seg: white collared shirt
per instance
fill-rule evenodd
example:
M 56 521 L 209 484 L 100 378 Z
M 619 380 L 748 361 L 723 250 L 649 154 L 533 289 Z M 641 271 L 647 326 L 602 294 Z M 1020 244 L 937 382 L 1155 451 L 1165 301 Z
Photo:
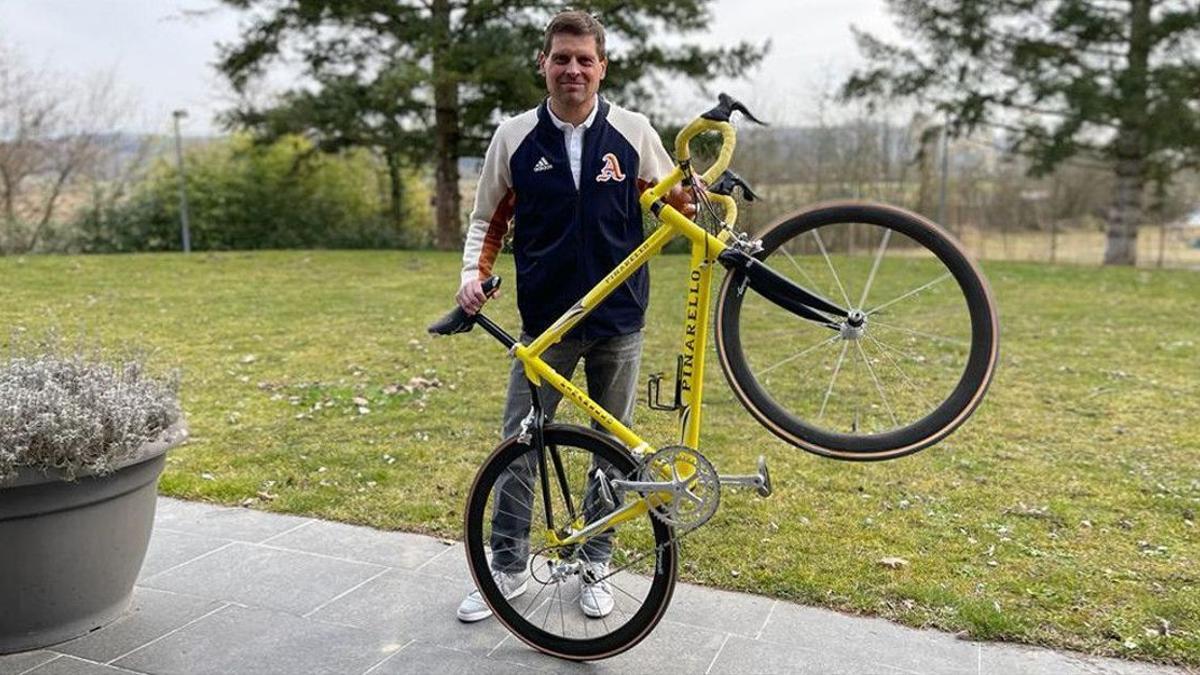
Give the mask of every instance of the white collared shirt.
M 592 110 L 587 119 L 577 126 L 564 121 L 558 118 L 547 103 L 547 111 L 552 121 L 564 134 L 571 172 L 577 189 L 580 185 L 582 145 L 585 132 L 594 122 L 598 108 L 598 96 L 594 96 Z

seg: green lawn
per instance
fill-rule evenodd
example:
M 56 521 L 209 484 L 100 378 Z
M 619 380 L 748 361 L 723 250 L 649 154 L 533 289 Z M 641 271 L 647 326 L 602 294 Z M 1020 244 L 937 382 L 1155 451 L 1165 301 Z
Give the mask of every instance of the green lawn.
M 683 575 L 687 580 L 892 618 L 911 625 L 1148 660 L 1200 665 L 1200 316 L 1200 277 L 1195 272 L 984 264 L 1001 307 L 1002 362 L 986 402 L 972 420 L 942 445 L 894 462 L 855 464 L 820 459 L 789 447 L 760 429 L 729 392 L 713 357 L 706 392 L 704 451 L 723 472 L 746 473 L 759 453 L 768 455 L 777 493 L 768 500 L 728 493 L 714 521 L 684 541 Z M 132 342 L 154 348 L 158 365 L 184 369 L 183 403 L 194 435 L 190 443 L 172 454 L 161 488 L 165 494 L 459 538 L 466 489 L 479 462 L 496 443 L 507 358 L 482 332 L 434 340 L 424 327 L 452 305 L 459 255 L 406 252 L 269 252 L 221 254 L 0 258 L 0 325 L 35 335 L 49 325 L 114 346 Z M 686 259 L 676 256 L 657 260 L 643 373 L 674 370 Z M 651 442 L 670 443 L 675 438 L 673 416 L 642 407 L 636 425 Z M 490 312 L 506 326 L 517 328 L 511 286 Z M 878 563 L 886 556 L 904 557 L 910 564 L 895 570 Z M 511 278 L 511 258 L 503 257 L 500 272 Z

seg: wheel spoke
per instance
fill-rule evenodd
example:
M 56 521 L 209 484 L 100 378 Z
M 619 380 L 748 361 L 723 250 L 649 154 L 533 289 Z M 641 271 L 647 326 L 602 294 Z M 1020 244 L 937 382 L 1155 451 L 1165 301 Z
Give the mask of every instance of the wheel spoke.
M 541 595 L 545 590 L 548 584 L 542 584 L 535 579 L 534 578 L 535 583 L 539 583 L 541 587 L 527 605 L 525 611 L 521 612 L 522 616 L 529 615 L 529 611 L 533 606 Z
M 847 351 L 849 345 L 848 341 L 844 342 L 833 372 L 829 386 L 826 390 L 818 416 L 818 420 L 823 419 L 827 404 L 832 392 Z
M 856 340 L 855 345 L 875 385 L 877 391 L 892 420 L 894 427 L 899 425 L 896 415 L 885 394 L 881 383 L 877 376 L 869 359 L 861 345 L 861 341 Z
M 509 476 L 517 481 L 520 486 L 525 488 L 526 492 L 531 495 L 534 495 L 534 490 L 530 482 L 527 482 L 516 470 L 512 470 L 510 466 L 510 470 L 507 471 L 505 475 Z
M 836 270 L 820 236 L 816 229 L 813 229 L 812 232 L 817 242 L 820 251 L 825 260 L 841 294 L 846 304 L 848 310 L 851 305 L 848 295 Z
M 868 334 L 865 336 L 883 349 L 900 356 L 908 360 L 920 363 L 925 358 L 913 356 L 891 345 L 880 340 L 872 335 Z
M 829 344 L 840 338 L 840 334 L 834 334 L 833 336 L 821 342 L 811 346 L 794 355 L 790 356 L 779 362 L 755 374 L 756 378 L 766 374 L 779 367 L 796 359 L 800 358 L 816 349 Z
M 585 550 L 581 550 L 581 553 L 586 563 L 590 566 L 593 562 Z M 607 618 L 601 615 L 600 619 L 606 630 L 606 632 L 612 632 L 607 623 Z M 584 584 L 583 575 L 580 575 L 580 592 L 582 595 Z M 593 601 L 595 597 L 594 591 L 588 590 L 593 593 Z M 614 600 L 614 607 L 616 606 L 615 599 Z M 608 586 L 612 587 L 611 582 Z
M 921 390 L 916 385 L 890 354 L 883 347 L 882 343 L 872 336 L 868 335 L 867 336 L 880 352 L 900 375 L 914 393 L 916 398 L 920 401 L 925 410 L 931 410 L 927 402 L 921 394 Z
M 892 229 L 885 229 L 885 232 L 874 259 L 873 264 L 863 291 L 858 308 L 865 307 L 867 298 L 883 256 L 886 249 L 892 233 Z
M 562 634 L 565 635 L 566 633 L 565 614 L 561 594 L 562 583 L 558 583 L 556 590 L 556 595 L 559 599 L 558 605 L 560 617 L 560 625 L 562 629 Z
M 875 326 L 881 326 L 890 329 L 897 330 L 914 335 L 969 349 L 971 345 L 968 341 L 940 336 L 930 333 L 915 330 L 907 328 L 894 324 L 875 321 L 871 324 Z
M 819 288 L 818 284 L 812 278 L 799 264 L 791 254 L 787 251 L 785 247 L 780 247 L 780 251 L 790 260 L 792 264 L 808 283 L 814 291 Z
M 938 284 L 947 279 L 952 277 L 951 272 L 947 272 L 937 278 L 903 294 L 864 313 L 869 316 L 889 306 L 922 292 Z
M 508 539 L 516 541 L 526 541 L 526 538 L 515 537 L 510 535 L 499 534 L 493 533 L 494 536 L 504 539 Z M 519 519 L 523 518 L 521 515 L 498 509 L 496 513 Z

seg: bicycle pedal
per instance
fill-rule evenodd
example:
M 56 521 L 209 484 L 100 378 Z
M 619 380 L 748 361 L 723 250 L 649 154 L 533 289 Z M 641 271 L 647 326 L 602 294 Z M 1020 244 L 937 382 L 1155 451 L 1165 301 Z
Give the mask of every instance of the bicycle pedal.
M 761 481 L 757 488 L 759 495 L 763 497 L 769 497 L 772 493 L 772 486 L 768 469 L 765 455 L 760 455 L 757 464 L 758 471 Z
M 616 508 L 616 500 L 608 477 L 602 469 L 597 468 L 594 475 L 598 489 L 599 496 L 608 511 L 610 511 Z
M 719 481 L 724 486 L 753 488 L 762 497 L 769 497 L 773 491 L 765 456 L 760 456 L 757 463 L 758 473 L 751 475 L 734 475 L 720 476 Z

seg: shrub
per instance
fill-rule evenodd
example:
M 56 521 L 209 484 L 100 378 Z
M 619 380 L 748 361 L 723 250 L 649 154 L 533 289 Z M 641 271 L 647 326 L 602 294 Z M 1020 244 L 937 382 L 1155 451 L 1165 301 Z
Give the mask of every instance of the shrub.
M 257 144 L 247 135 L 237 135 L 189 149 L 186 155 L 186 177 L 192 247 L 197 250 L 316 248 L 391 248 L 410 244 L 432 225 L 427 191 L 416 173 L 404 174 L 403 224 L 396 224 L 390 214 L 386 173 L 375 158 L 365 150 L 348 150 L 336 154 L 318 153 L 308 139 L 290 135 L 268 145 Z M 173 156 L 161 158 L 129 198 L 112 206 L 87 209 L 77 220 L 81 250 L 88 252 L 160 251 L 180 249 L 179 181 Z
M 142 358 L 135 356 L 113 359 L 87 354 L 80 347 L 68 353 L 57 339 L 47 338 L 30 354 L 12 354 L 0 363 L 0 481 L 15 475 L 17 467 L 28 466 L 44 470 L 59 469 L 72 479 L 82 471 L 101 475 L 112 471 L 134 455 L 143 444 L 156 440 L 181 418 L 177 376 L 157 377 L 148 374 Z

